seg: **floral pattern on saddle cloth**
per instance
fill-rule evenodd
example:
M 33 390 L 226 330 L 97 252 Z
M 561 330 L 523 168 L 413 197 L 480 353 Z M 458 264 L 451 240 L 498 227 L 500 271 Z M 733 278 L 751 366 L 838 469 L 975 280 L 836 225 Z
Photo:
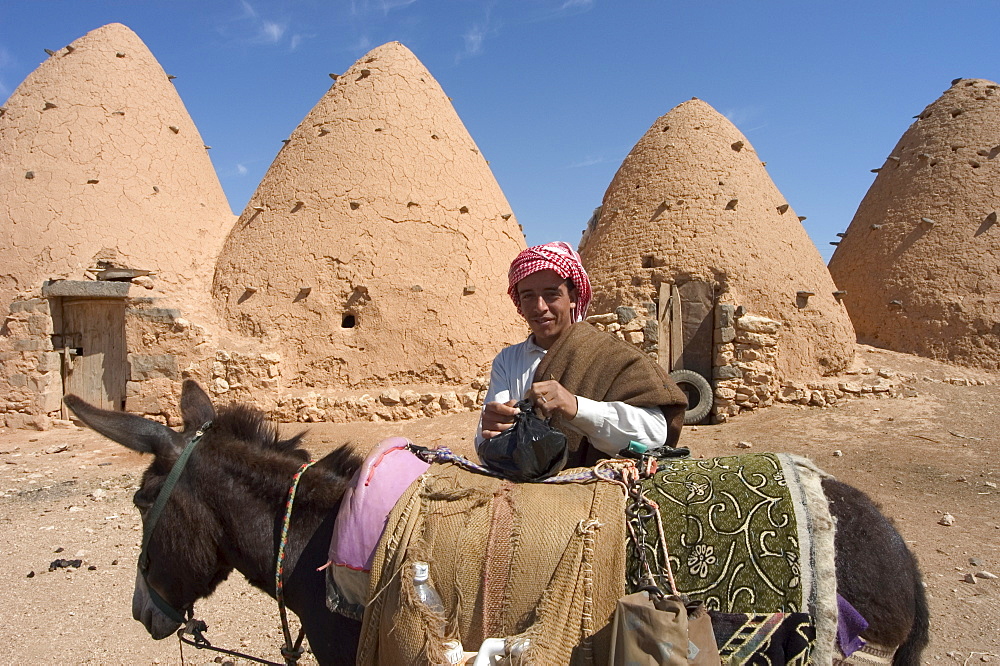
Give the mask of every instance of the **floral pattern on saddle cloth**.
M 775 454 L 751 454 L 710 459 L 687 459 L 664 462 L 660 471 L 642 484 L 647 497 L 659 505 L 670 562 L 678 590 L 693 599 L 702 600 L 710 610 L 726 613 L 783 613 L 808 612 L 809 590 L 803 590 L 801 539 L 809 540 L 800 523 L 801 516 L 782 461 Z M 653 570 L 663 573 L 662 550 L 655 541 L 656 525 L 651 518 L 639 526 L 646 535 L 646 552 Z M 634 554 L 630 553 L 630 572 L 639 567 Z M 667 580 L 661 577 L 658 582 L 668 590 Z M 805 572 L 807 579 L 811 572 L 807 560 Z

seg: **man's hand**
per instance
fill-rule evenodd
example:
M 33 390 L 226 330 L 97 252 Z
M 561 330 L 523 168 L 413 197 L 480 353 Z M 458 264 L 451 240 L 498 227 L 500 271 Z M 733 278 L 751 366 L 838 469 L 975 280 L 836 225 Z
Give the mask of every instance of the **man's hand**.
M 544 417 L 548 418 L 556 414 L 563 416 L 567 420 L 573 419 L 577 414 L 578 405 L 576 396 L 563 387 L 558 381 L 552 380 L 533 383 L 531 387 L 526 394 L 527 398 L 534 400 L 536 406 Z
M 514 417 L 520 412 L 515 406 L 518 402 L 512 399 L 505 403 L 495 402 L 490 402 L 486 403 L 482 417 L 482 435 L 484 439 L 489 439 L 512 427 L 514 423 Z

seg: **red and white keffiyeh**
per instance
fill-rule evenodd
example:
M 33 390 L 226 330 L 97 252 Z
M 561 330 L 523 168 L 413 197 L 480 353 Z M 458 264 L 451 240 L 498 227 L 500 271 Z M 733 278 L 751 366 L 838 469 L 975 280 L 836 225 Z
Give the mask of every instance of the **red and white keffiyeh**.
M 560 241 L 526 248 L 512 262 L 508 273 L 509 281 L 508 293 L 521 315 L 520 298 L 516 288 L 518 282 L 531 274 L 543 270 L 553 270 L 562 278 L 572 280 L 576 288 L 577 303 L 573 316 L 575 321 L 582 321 L 585 317 L 592 295 L 591 283 L 582 265 L 580 255 L 566 243 Z

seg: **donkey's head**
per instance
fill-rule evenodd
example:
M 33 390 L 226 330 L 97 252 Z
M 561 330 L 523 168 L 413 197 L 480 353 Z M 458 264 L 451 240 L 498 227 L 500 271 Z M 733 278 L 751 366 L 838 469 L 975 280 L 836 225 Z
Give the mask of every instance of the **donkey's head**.
M 133 600 L 133 618 L 142 622 L 154 639 L 164 638 L 176 630 L 197 599 L 207 596 L 237 567 L 255 584 L 268 591 L 273 580 L 275 521 L 286 500 L 290 478 L 310 456 L 298 446 L 302 435 L 280 440 L 276 427 L 257 409 L 247 405 L 231 405 L 217 410 L 196 382 L 188 380 L 183 383 L 180 406 L 184 425 L 181 433 L 136 415 L 99 409 L 74 396 L 66 396 L 65 403 L 89 427 L 132 450 L 154 456 L 133 499 L 143 518 L 143 547 Z M 289 551 L 301 550 L 319 524 L 340 502 L 349 480 L 361 464 L 360 458 L 345 444 L 317 462 L 300 484 L 296 512 L 301 530 L 299 539 L 289 537 Z M 159 500 L 161 493 L 170 501 Z
M 188 380 L 183 384 L 181 405 L 184 427 L 180 433 L 156 422 L 126 413 L 99 409 L 72 395 L 65 397 L 66 405 L 87 425 L 104 436 L 134 451 L 153 454 L 153 459 L 133 500 L 143 517 L 146 569 L 137 573 L 132 609 L 134 619 L 142 622 L 154 639 L 166 638 L 179 627 L 178 617 L 190 610 L 195 600 L 208 594 L 230 573 L 232 567 L 220 562 L 216 550 L 218 525 L 211 513 L 199 505 L 193 479 L 181 476 L 153 531 L 149 514 L 169 473 L 196 432 L 215 418 L 215 411 L 208 396 L 194 381 Z

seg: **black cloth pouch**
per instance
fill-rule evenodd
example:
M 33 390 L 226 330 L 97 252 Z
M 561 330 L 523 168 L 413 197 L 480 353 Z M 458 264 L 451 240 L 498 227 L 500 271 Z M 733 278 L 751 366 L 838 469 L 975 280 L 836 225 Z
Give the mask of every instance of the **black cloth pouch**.
M 519 410 L 512 427 L 498 435 L 482 442 L 479 447 L 478 452 L 481 462 L 489 469 L 507 478 L 517 481 L 539 481 L 554 475 L 565 467 L 568 457 L 566 436 L 560 431 L 552 427 L 548 421 L 537 416 L 533 411 L 531 400 L 522 400 L 515 405 Z

